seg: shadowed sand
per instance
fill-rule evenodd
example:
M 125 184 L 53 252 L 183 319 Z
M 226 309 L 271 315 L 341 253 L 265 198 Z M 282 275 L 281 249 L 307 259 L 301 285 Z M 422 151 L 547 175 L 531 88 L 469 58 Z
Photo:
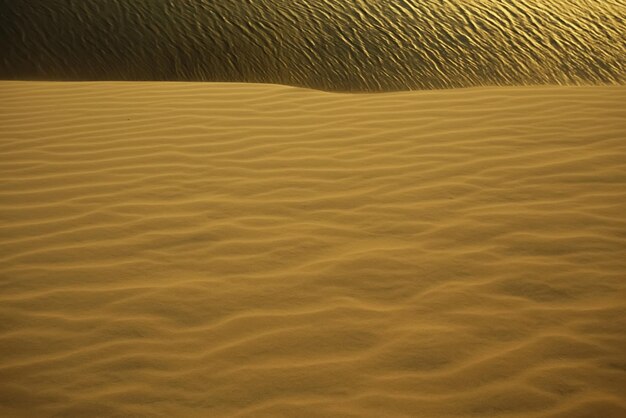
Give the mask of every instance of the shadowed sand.
M 302 0 L 100 0 L 96 1 L 74 0 L 0 0 L 0 40 L 4 40 L 0 62 L 0 78 L 30 80 L 173 80 L 259 82 L 274 83 L 336 91 L 382 91 L 505 85 L 591 85 L 626 84 L 626 0 Z
M 625 131 L 626 87 L 476 89 L 363 95 L 333 94 L 272 85 L 120 83 L 48 83 L 0 82 L 0 144 L 0 415 L 10 417 L 491 417 L 623 417 L 626 413 L 626 280 L 626 156 Z

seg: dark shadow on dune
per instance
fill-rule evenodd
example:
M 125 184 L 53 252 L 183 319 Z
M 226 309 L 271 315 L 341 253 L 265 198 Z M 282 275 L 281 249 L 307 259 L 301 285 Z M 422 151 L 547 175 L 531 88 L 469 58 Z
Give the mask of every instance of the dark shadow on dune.
M 0 79 L 97 80 L 172 80 L 268 82 L 339 91 L 374 91 L 502 85 L 555 84 L 607 84 L 625 82 L 626 4 L 623 0 L 517 2 L 489 0 L 468 2 L 460 0 L 382 0 L 365 2 L 357 0 L 219 0 L 132 0 L 32 0 L 26 1 L 0 0 L 0 36 L 2 47 Z

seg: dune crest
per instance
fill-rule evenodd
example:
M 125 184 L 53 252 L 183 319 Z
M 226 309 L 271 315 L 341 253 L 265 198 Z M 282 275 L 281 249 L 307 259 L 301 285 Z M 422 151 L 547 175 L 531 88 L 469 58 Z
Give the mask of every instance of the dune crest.
M 626 87 L 478 89 L 362 95 L 333 94 L 274 85 L 212 84 L 0 82 L 0 218 L 0 415 L 10 417 L 160 417 L 592 417 L 617 418 L 626 415 L 625 385 L 626 327 L 626 150 L 625 145 Z

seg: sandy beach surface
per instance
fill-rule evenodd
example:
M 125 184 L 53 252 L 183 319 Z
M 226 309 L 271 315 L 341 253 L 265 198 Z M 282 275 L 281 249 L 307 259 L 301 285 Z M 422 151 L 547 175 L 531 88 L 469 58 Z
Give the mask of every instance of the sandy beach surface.
M 0 89 L 0 417 L 486 417 L 623 418 L 626 413 L 626 87 L 518 87 L 350 95 L 258 84 L 4 82 Z

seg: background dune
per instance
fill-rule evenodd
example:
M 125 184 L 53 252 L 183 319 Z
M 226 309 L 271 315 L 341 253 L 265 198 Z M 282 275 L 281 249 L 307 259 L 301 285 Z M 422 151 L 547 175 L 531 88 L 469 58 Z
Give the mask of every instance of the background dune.
M 624 141 L 626 87 L 479 89 L 363 95 L 333 94 L 272 85 L 0 82 L 0 218 L 0 415 L 8 417 L 197 417 L 623 417 L 626 413 L 626 281 L 626 145 Z
M 205 0 L 32 0 L 26 1 L 0 0 L 0 79 L 87 80 L 181 80 L 267 82 L 337 91 L 382 91 L 502 85 L 573 84 L 626 84 L 626 0 L 230 0 L 211 1 Z

